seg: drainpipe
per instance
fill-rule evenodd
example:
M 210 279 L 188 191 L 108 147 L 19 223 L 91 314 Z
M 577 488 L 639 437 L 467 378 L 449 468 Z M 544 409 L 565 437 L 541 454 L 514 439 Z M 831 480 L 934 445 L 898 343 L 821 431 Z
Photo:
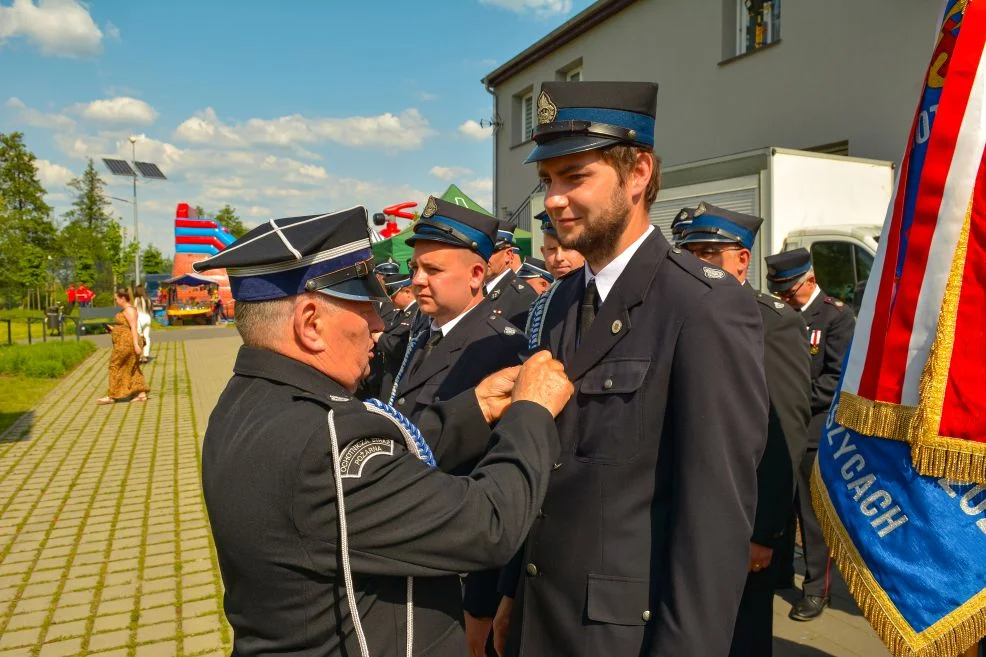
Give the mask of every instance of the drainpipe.
M 484 82 L 485 90 L 492 96 L 492 118 L 494 123 L 493 128 L 492 169 L 493 192 L 492 203 L 492 211 L 494 216 L 498 216 L 497 207 L 497 162 L 497 148 L 498 144 L 497 139 L 498 126 L 496 125 L 497 117 L 497 101 L 495 92 L 488 82 Z

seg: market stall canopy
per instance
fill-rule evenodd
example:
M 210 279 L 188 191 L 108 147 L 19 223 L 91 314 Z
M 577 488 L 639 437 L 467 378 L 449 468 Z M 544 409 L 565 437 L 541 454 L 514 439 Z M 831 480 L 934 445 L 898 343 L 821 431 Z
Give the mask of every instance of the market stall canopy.
M 213 278 L 192 272 L 166 279 L 163 284 L 168 285 L 183 285 L 190 286 L 213 285 L 219 286 L 219 281 Z

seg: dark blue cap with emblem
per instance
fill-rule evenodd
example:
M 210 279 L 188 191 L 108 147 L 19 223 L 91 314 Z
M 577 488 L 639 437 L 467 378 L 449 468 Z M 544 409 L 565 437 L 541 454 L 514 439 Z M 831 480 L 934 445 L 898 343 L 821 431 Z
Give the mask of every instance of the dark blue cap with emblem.
M 752 251 L 758 230 L 763 222 L 762 218 L 721 208 L 702 201 L 692 213 L 691 223 L 682 230 L 678 246 L 699 243 L 713 243 L 736 244 Z
M 526 257 L 516 275 L 519 279 L 531 279 L 541 277 L 552 283 L 555 279 L 547 269 L 544 260 L 532 257 Z
M 768 283 L 768 289 L 775 294 L 784 292 L 791 289 L 812 267 L 811 255 L 805 247 L 783 252 L 764 258 L 767 270 L 766 278 Z
M 551 235 L 557 238 L 557 233 L 553 224 L 546 210 L 543 210 L 535 216 L 535 219 L 541 222 L 541 230 L 543 234 Z
M 410 274 L 398 274 L 384 275 L 384 286 L 388 295 L 392 297 L 401 289 L 410 285 L 411 285 L 411 278 Z
M 400 267 L 398 263 L 389 257 L 385 260 L 374 265 L 374 273 L 386 276 L 400 273 Z
M 484 260 L 488 261 L 493 252 L 497 237 L 498 221 L 493 217 L 441 199 L 430 197 L 424 208 L 420 217 L 413 225 L 413 235 L 406 239 L 406 244 L 413 246 L 417 241 L 425 240 L 439 242 L 471 250 L 481 256 Z
M 494 248 L 495 251 L 500 251 L 509 248 L 514 248 L 514 232 L 517 226 L 505 220 L 499 220 L 497 228 L 497 236 Z
M 247 302 L 272 300 L 309 292 L 315 292 L 346 299 L 362 301 L 387 299 L 387 295 L 374 274 L 367 213 L 363 206 L 337 212 L 270 220 L 251 230 L 218 254 L 193 265 L 196 272 L 225 268 L 229 277 L 232 296 L 235 300 Z
M 672 221 L 670 228 L 672 240 L 676 245 L 680 240 L 683 232 L 692 222 L 695 209 L 686 207 L 681 209 Z
M 652 149 L 654 145 L 654 130 L 658 85 L 650 82 L 543 82 L 536 103 L 537 125 L 531 134 L 537 145 L 527 159 L 528 163 L 620 144 L 636 146 Z

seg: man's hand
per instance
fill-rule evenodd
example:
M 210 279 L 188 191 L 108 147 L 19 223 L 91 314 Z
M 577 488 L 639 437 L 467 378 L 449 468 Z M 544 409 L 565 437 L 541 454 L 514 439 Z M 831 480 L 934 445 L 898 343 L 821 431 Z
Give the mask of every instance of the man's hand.
M 750 547 L 750 564 L 749 569 L 753 572 L 759 572 L 767 568 L 770 564 L 772 559 L 773 549 L 751 542 Z
M 513 389 L 512 401 L 531 401 L 545 407 L 556 418 L 575 391 L 564 370 L 562 363 L 552 358 L 548 351 L 540 351 L 535 354 L 522 365 Z
M 469 657 L 484 657 L 486 643 L 494 620 L 490 618 L 477 618 L 473 616 L 468 612 L 464 612 L 466 637 L 469 650 Z
M 516 380 L 521 368 L 520 365 L 503 369 L 490 375 L 484 379 L 476 386 L 475 391 L 478 403 L 488 424 L 492 425 L 500 418 L 511 403 L 511 395 Z
M 502 596 L 493 624 L 494 647 L 498 655 L 502 656 L 504 655 L 514 601 L 512 597 Z

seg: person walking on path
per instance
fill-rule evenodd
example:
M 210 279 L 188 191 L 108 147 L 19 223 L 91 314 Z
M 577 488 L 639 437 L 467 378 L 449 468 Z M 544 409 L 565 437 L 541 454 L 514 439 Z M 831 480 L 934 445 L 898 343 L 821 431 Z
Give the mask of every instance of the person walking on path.
M 97 404 L 103 405 L 130 398 L 130 402 L 142 402 L 148 399 L 147 394 L 149 390 L 140 367 L 140 357 L 143 350 L 142 339 L 138 330 L 138 312 L 131 302 L 130 293 L 125 289 L 121 288 L 116 291 L 114 300 L 123 310 L 114 316 L 114 323 L 106 325 L 111 331 L 112 347 L 109 364 L 109 385 L 107 395 L 97 400 Z
M 133 304 L 137 312 L 138 321 L 137 326 L 138 333 L 143 339 L 143 347 L 142 354 L 140 359 L 143 364 L 150 360 L 150 335 L 152 315 L 152 303 L 144 287 L 139 285 L 134 288 L 134 297 Z

